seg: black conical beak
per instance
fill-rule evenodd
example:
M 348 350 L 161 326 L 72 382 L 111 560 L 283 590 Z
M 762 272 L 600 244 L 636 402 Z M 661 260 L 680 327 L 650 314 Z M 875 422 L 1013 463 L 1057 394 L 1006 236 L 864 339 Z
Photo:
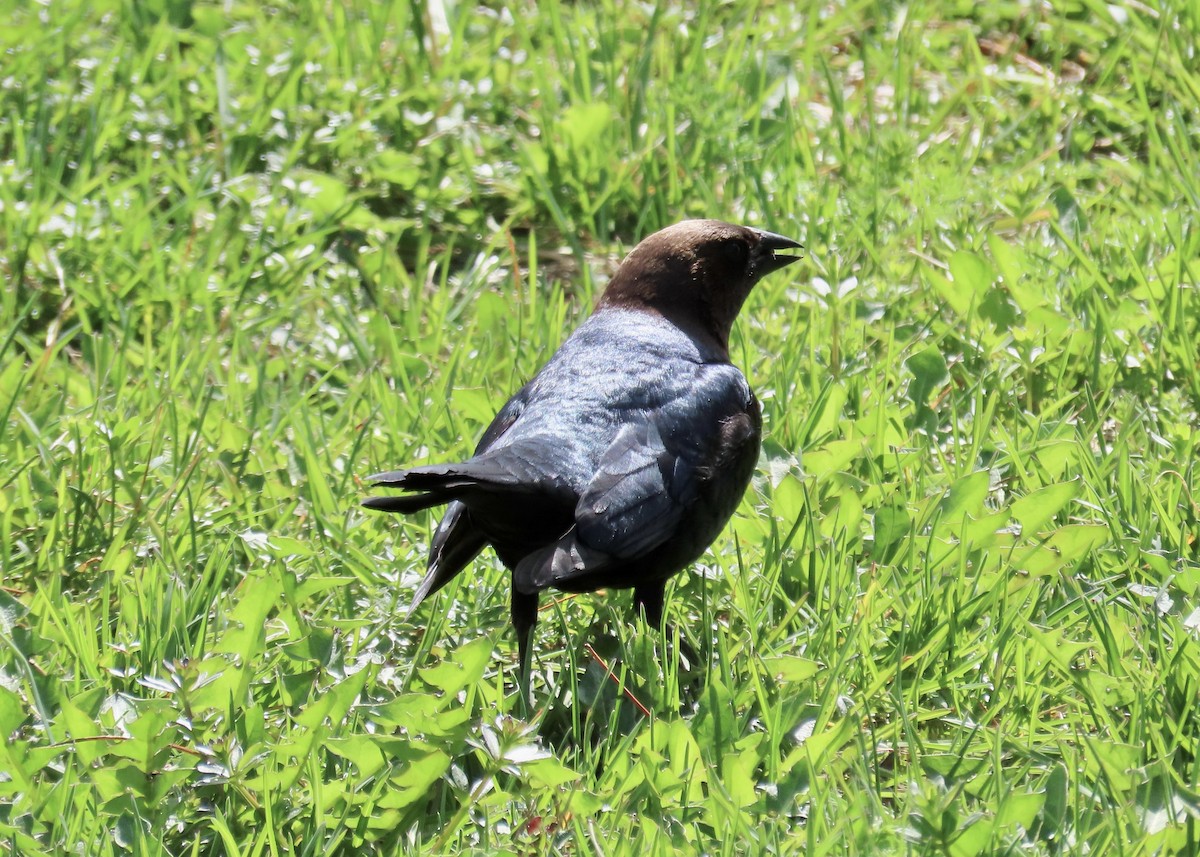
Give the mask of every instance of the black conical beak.
M 763 230 L 756 230 L 760 240 L 753 252 L 754 256 L 753 266 L 756 277 L 761 277 L 801 259 L 800 255 L 781 254 L 781 251 L 801 249 L 803 245 L 796 241 L 781 235 Z

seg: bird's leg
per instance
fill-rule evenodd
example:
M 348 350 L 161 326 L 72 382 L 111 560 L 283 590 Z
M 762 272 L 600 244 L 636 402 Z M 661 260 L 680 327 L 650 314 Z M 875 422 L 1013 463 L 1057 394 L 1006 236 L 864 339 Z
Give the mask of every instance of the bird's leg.
M 662 631 L 665 650 L 671 648 L 674 635 L 674 631 L 670 624 L 663 621 L 665 581 L 660 581 L 639 586 L 634 589 L 634 605 L 635 611 L 640 607 L 648 625 Z M 679 653 L 687 663 L 680 667 L 690 669 L 698 663 L 697 654 L 681 633 L 679 639 Z
M 512 590 L 511 603 L 511 621 L 517 636 L 519 659 L 518 690 L 526 719 L 530 718 L 533 708 L 530 680 L 532 661 L 532 645 L 533 630 L 537 620 L 538 600 L 537 594 L 529 595 L 519 593 L 515 586 Z
M 661 629 L 664 603 L 665 582 L 655 582 L 636 587 L 633 596 L 635 612 L 639 607 L 644 614 L 647 624 L 657 629 Z

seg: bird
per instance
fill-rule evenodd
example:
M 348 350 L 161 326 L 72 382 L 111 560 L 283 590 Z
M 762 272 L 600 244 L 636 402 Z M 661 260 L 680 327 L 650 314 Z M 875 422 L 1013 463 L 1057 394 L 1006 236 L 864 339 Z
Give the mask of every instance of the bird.
M 528 700 L 532 640 L 540 594 L 550 588 L 573 594 L 615 588 L 633 589 L 633 605 L 651 626 L 662 627 L 665 582 L 702 556 L 731 517 L 752 478 L 761 446 L 761 407 L 743 373 L 730 362 L 729 339 L 735 319 L 757 281 L 801 258 L 785 251 L 803 248 L 799 242 L 769 231 L 709 219 L 685 220 L 651 234 L 635 246 L 612 276 L 592 312 L 536 374 L 507 401 L 484 432 L 472 456 L 465 461 L 409 467 L 367 477 L 375 487 L 402 489 L 402 494 L 367 498 L 362 504 L 371 510 L 407 514 L 445 505 L 445 512 L 432 537 L 425 576 L 413 595 L 409 617 L 427 597 L 446 586 L 489 544 L 511 575 L 511 622 L 516 632 L 521 685 Z

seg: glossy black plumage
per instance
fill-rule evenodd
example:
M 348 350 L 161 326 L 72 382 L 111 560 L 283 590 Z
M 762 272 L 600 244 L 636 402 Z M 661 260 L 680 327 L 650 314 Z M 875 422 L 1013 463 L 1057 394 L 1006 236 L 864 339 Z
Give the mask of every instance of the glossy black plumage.
M 799 258 L 776 253 L 800 245 L 781 236 L 716 221 L 686 221 L 648 237 L 626 258 L 591 316 L 568 339 L 542 370 L 509 400 L 488 428 L 471 459 L 460 463 L 426 465 L 372 476 L 374 483 L 405 490 L 401 496 L 367 499 L 369 509 L 407 513 L 441 504 L 448 508 L 433 537 L 426 577 L 414 595 L 412 609 L 455 577 L 489 543 L 512 573 L 512 614 L 525 671 L 539 593 L 548 588 L 580 593 L 604 587 L 631 588 L 650 622 L 660 622 L 664 582 L 705 552 L 734 511 L 752 475 L 760 444 L 760 409 L 743 374 L 729 362 L 728 337 L 740 305 L 760 277 Z

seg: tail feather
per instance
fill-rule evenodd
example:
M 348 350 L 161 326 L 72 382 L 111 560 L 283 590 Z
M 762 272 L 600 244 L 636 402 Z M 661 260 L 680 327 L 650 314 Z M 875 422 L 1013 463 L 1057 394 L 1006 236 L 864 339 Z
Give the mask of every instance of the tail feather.
M 405 514 L 410 514 L 447 503 L 451 498 L 429 492 L 402 496 L 383 496 L 367 498 L 361 502 L 364 507 L 372 510 Z
M 444 492 L 453 497 L 472 490 L 500 493 L 516 492 L 527 493 L 539 492 L 560 493 L 570 490 L 555 457 L 547 449 L 549 442 L 543 439 L 532 439 L 527 442 L 514 443 L 501 449 L 490 450 L 465 462 L 425 465 L 402 470 L 383 472 L 367 477 L 373 484 L 415 491 Z
M 476 484 L 473 478 L 459 470 L 456 465 L 433 465 L 424 467 L 378 473 L 367 478 L 375 486 L 398 488 L 412 492 L 401 496 L 373 497 L 362 502 L 365 507 L 373 510 L 408 514 L 448 503 L 457 498 L 463 489 Z
M 459 464 L 448 464 L 431 465 L 374 474 L 368 477 L 368 481 L 375 485 L 403 488 L 411 490 L 430 490 L 439 488 L 458 487 L 464 484 L 472 484 L 477 480 L 472 472 L 472 462 Z
M 436 592 L 446 585 L 466 567 L 480 552 L 486 543 L 485 537 L 472 525 L 465 506 L 457 502 L 452 502 L 433 536 L 426 575 L 414 593 L 408 612 L 409 619 L 427 596 Z

